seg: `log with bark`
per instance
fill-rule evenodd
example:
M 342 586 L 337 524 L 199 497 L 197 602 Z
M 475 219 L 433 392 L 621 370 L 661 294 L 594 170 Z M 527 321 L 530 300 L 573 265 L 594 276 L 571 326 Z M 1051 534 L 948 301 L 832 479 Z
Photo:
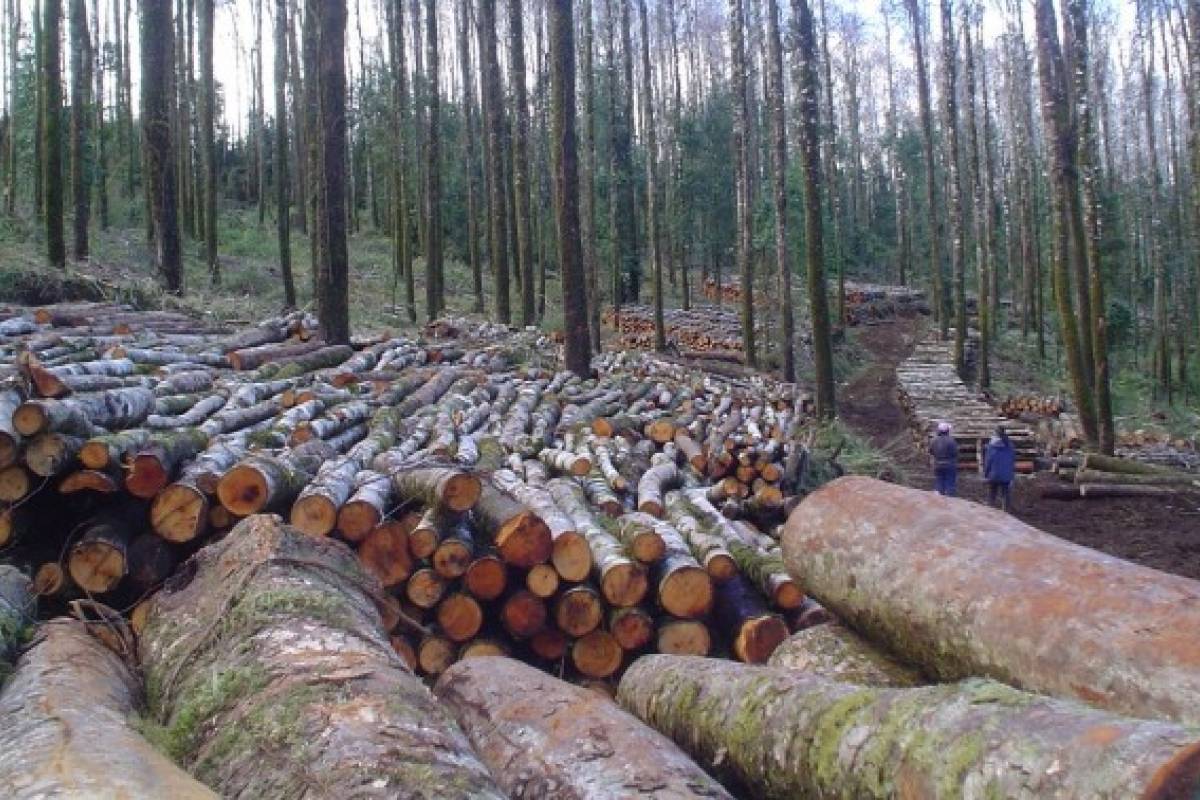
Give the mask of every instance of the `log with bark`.
M 786 566 L 821 602 L 854 627 L 937 679 L 952 680 L 971 675 L 987 675 L 1033 691 L 1075 698 L 1121 713 L 1200 723 L 1200 648 L 1189 631 L 1200 629 L 1200 583 L 1126 562 L 1045 534 L 1008 515 L 970 503 L 860 477 L 838 479 L 807 497 L 788 521 L 783 540 Z
M 234 534 L 199 552 L 180 576 L 154 598 L 140 643 L 151 714 L 173 734 L 178 761 L 225 796 L 400 797 L 503 798 L 461 731 L 397 657 L 381 621 L 378 605 L 386 601 L 377 583 L 360 568 L 351 551 L 334 540 L 304 536 L 267 515 L 245 519 Z
M 29 577 L 15 566 L 0 563 L 0 663 L 9 660 L 21 643 L 24 633 L 35 620 L 36 612 L 36 598 L 33 585 Z
M 647 727 L 601 695 L 565 683 L 509 658 L 477 658 L 453 666 L 440 677 L 433 691 L 451 711 L 503 790 L 513 797 L 566 797 L 597 800 L 634 795 L 660 798 L 729 797 L 727 793 L 669 740 Z
M 669 737 L 737 792 L 764 799 L 806 797 L 886 798 L 897 797 L 956 798 L 961 796 L 1096 798 L 1185 798 L 1200 786 L 1200 733 L 1174 723 L 1127 718 L 1070 701 L 1040 696 L 981 679 L 927 687 L 900 689 L 867 688 L 787 669 L 746 666 L 720 660 L 658 655 L 641 657 L 622 677 L 618 698 L 625 708 Z
M 90 633 L 86 622 L 60 617 L 42 625 L 0 695 L 0 782 L 7 797 L 29 800 L 54 797 L 125 798 L 171 797 L 181 800 L 215 800 L 219 796 L 180 769 L 137 732 L 134 722 L 143 690 L 135 668 Z
M 838 682 L 877 687 L 909 687 L 924 684 L 919 672 L 897 661 L 853 631 L 840 624 L 823 624 L 807 628 L 790 636 L 775 649 L 768 662 L 770 666 L 795 670 L 824 677 Z

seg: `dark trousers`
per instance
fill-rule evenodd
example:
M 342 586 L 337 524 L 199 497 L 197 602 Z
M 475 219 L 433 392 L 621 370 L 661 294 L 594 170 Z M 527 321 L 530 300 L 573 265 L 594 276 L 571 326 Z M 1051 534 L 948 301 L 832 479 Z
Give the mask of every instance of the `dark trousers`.
M 938 494 L 950 497 L 957 497 L 957 466 L 951 466 L 949 467 L 935 467 L 935 488 Z
M 1003 481 L 989 481 L 989 502 L 993 507 L 997 507 L 1006 512 L 1009 510 L 1011 502 L 1011 482 Z M 999 495 L 999 505 L 997 501 Z

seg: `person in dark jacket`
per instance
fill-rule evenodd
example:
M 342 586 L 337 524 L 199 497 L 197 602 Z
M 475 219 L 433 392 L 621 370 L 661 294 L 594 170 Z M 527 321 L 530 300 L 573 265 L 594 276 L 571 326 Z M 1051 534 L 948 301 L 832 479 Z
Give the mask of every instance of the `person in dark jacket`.
M 989 501 L 992 506 L 997 506 L 1007 513 L 1011 500 L 1011 486 L 1015 476 L 1015 466 L 1016 458 L 1015 449 L 1003 426 L 997 426 L 995 434 L 986 447 L 984 461 L 984 476 L 989 486 Z M 999 506 L 996 502 L 999 497 Z
M 929 450 L 935 475 L 935 487 L 937 492 L 944 496 L 953 497 L 957 496 L 958 444 L 951 434 L 951 425 L 946 422 L 941 422 L 938 426 L 936 435 L 930 445 Z

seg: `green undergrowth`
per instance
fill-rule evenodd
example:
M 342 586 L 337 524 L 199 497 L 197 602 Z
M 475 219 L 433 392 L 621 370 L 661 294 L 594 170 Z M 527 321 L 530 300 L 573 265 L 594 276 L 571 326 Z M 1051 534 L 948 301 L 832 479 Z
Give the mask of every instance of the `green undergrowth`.
M 863 475 L 893 482 L 904 483 L 908 477 L 904 469 L 891 452 L 892 446 L 882 449 L 874 446 L 839 420 L 816 424 L 800 435 L 811 438 L 810 450 L 811 458 L 802 488 L 808 492 L 840 475 L 832 465 L 835 461 L 842 473 L 850 475 Z M 908 444 L 905 432 L 900 433 L 894 451 L 899 452 Z

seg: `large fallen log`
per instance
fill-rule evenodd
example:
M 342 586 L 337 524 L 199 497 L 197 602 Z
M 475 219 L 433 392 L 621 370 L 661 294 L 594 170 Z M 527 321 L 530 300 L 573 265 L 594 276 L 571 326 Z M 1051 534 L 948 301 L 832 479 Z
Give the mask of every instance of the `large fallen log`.
M 1190 799 L 1200 786 L 1200 732 L 1173 723 L 1126 718 L 1070 701 L 1026 693 L 989 680 L 973 679 L 959 683 L 907 689 L 864 688 L 786 669 L 746 666 L 714 659 L 658 655 L 639 658 L 622 677 L 619 690 L 620 704 L 668 736 L 735 790 L 755 798 L 790 800 L 797 797 L 874 798 L 1046 797 L 1092 800 L 1096 798 Z
M 602 695 L 561 681 L 509 658 L 483 657 L 457 663 L 441 676 L 433 691 L 448 706 L 503 789 L 513 797 L 543 798 L 552 797 L 592 800 L 637 796 L 661 798 L 725 798 L 730 796 L 669 740 L 647 727 Z
M 352 551 L 334 540 L 307 536 L 283 526 L 276 516 L 254 516 L 242 522 L 233 534 L 195 555 L 176 580 L 154 597 L 140 644 L 151 712 L 170 732 L 178 761 L 225 796 L 260 797 L 503 798 L 463 735 L 422 684 L 402 664 L 389 642 L 377 605 L 385 601 L 379 585 L 362 570 Z
M 1126 562 L 1040 532 L 1008 515 L 970 503 L 860 477 L 839 479 L 809 495 L 789 519 L 782 539 L 788 570 L 820 601 L 855 628 L 941 681 L 982 674 L 1034 691 L 1075 698 L 1128 715 L 1200 722 L 1200 639 L 1200 583 Z
M 845 626 L 834 623 L 809 627 L 792 635 L 775 649 L 768 662 L 770 666 L 796 670 L 845 683 L 876 687 L 909 687 L 924 683 L 917 671 L 900 663 Z
M 33 622 L 36 611 L 36 600 L 31 582 L 27 575 L 14 566 L 3 564 L 0 568 L 0 662 L 8 661 L 20 644 L 26 628 Z
M 23 655 L 0 697 L 0 782 L 5 797 L 32 800 L 36 798 L 169 798 L 173 800 L 215 800 L 218 796 L 174 765 L 135 730 L 131 723 L 142 691 L 135 673 L 125 661 L 89 633 L 86 622 L 61 617 L 41 625 L 30 649 Z

